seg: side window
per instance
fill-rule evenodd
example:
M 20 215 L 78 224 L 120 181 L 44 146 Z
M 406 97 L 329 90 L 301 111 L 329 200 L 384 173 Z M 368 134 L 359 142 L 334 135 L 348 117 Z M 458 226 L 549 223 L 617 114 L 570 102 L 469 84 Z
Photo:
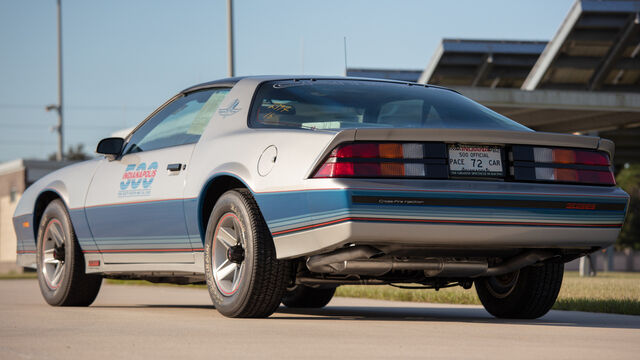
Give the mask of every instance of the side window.
M 211 118 L 230 89 L 225 88 L 211 89 L 190 93 L 171 102 L 141 126 L 131 137 L 123 154 L 152 150 L 197 142 Z

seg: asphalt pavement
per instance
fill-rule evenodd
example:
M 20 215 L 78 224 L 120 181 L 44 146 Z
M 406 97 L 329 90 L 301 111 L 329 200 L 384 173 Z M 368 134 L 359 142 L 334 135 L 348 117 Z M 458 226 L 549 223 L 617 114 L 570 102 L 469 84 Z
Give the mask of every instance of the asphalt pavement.
M 640 316 L 631 316 L 559 311 L 552 311 L 541 319 L 530 321 L 509 321 L 494 319 L 479 306 L 466 306 L 397 302 L 359 299 L 335 298 L 326 308 L 319 310 L 300 310 L 281 308 L 269 319 L 227 319 L 213 309 L 207 290 L 196 288 L 120 285 L 104 284 L 97 301 L 89 308 L 56 308 L 47 305 L 42 298 L 35 280 L 0 280 L 0 359 L 227 359 L 231 358 L 264 359 L 315 358 L 376 359 L 381 358 L 484 359 L 640 359 Z

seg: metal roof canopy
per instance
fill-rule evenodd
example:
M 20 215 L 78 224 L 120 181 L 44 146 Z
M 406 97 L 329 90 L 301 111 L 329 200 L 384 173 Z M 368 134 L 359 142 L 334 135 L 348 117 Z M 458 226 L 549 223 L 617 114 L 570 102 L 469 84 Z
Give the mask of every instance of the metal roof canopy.
M 418 78 L 422 72 L 421 70 L 403 70 L 383 69 L 351 68 L 347 68 L 346 75 L 349 77 L 376 78 L 412 82 L 417 82 Z
M 594 134 L 613 140 L 616 144 L 616 154 L 614 158 L 616 166 L 621 166 L 627 162 L 638 162 L 640 157 L 640 94 L 630 93 L 617 93 L 591 92 L 567 90 L 543 90 L 525 91 L 517 89 L 494 89 L 474 87 L 456 87 L 461 93 L 520 123 L 537 131 Z
M 561 132 L 582 132 L 601 131 L 640 126 L 640 94 L 628 93 L 611 93 L 558 90 L 545 90 L 525 91 L 517 89 L 493 89 L 473 87 L 456 87 L 461 93 L 526 126 L 538 131 Z
M 523 41 L 443 39 L 426 68 L 421 75 L 418 82 L 450 86 L 481 86 L 494 88 L 499 87 L 507 87 L 516 88 L 520 87 L 546 45 L 547 41 Z
M 614 91 L 640 91 L 640 0 L 615 1 L 577 0 L 555 35 L 538 60 L 522 86 L 522 90 L 549 89 L 599 90 Z

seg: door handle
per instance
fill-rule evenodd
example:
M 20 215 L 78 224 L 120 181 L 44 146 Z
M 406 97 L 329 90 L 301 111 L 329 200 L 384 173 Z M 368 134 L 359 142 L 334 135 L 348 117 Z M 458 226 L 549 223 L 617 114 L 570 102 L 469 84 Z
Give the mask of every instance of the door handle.
M 182 164 L 178 163 L 173 163 L 175 164 L 169 164 L 168 163 L 167 170 L 171 172 L 176 172 L 181 170 L 182 168 Z

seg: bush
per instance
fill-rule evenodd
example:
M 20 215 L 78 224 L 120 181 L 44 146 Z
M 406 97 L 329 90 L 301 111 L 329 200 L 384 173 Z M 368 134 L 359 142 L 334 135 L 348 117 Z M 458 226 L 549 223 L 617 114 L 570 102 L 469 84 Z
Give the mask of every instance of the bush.
M 640 164 L 631 164 L 622 169 L 616 178 L 617 184 L 630 195 L 631 199 L 626 220 L 616 244 L 619 249 L 624 248 L 631 248 L 635 250 L 640 250 Z

